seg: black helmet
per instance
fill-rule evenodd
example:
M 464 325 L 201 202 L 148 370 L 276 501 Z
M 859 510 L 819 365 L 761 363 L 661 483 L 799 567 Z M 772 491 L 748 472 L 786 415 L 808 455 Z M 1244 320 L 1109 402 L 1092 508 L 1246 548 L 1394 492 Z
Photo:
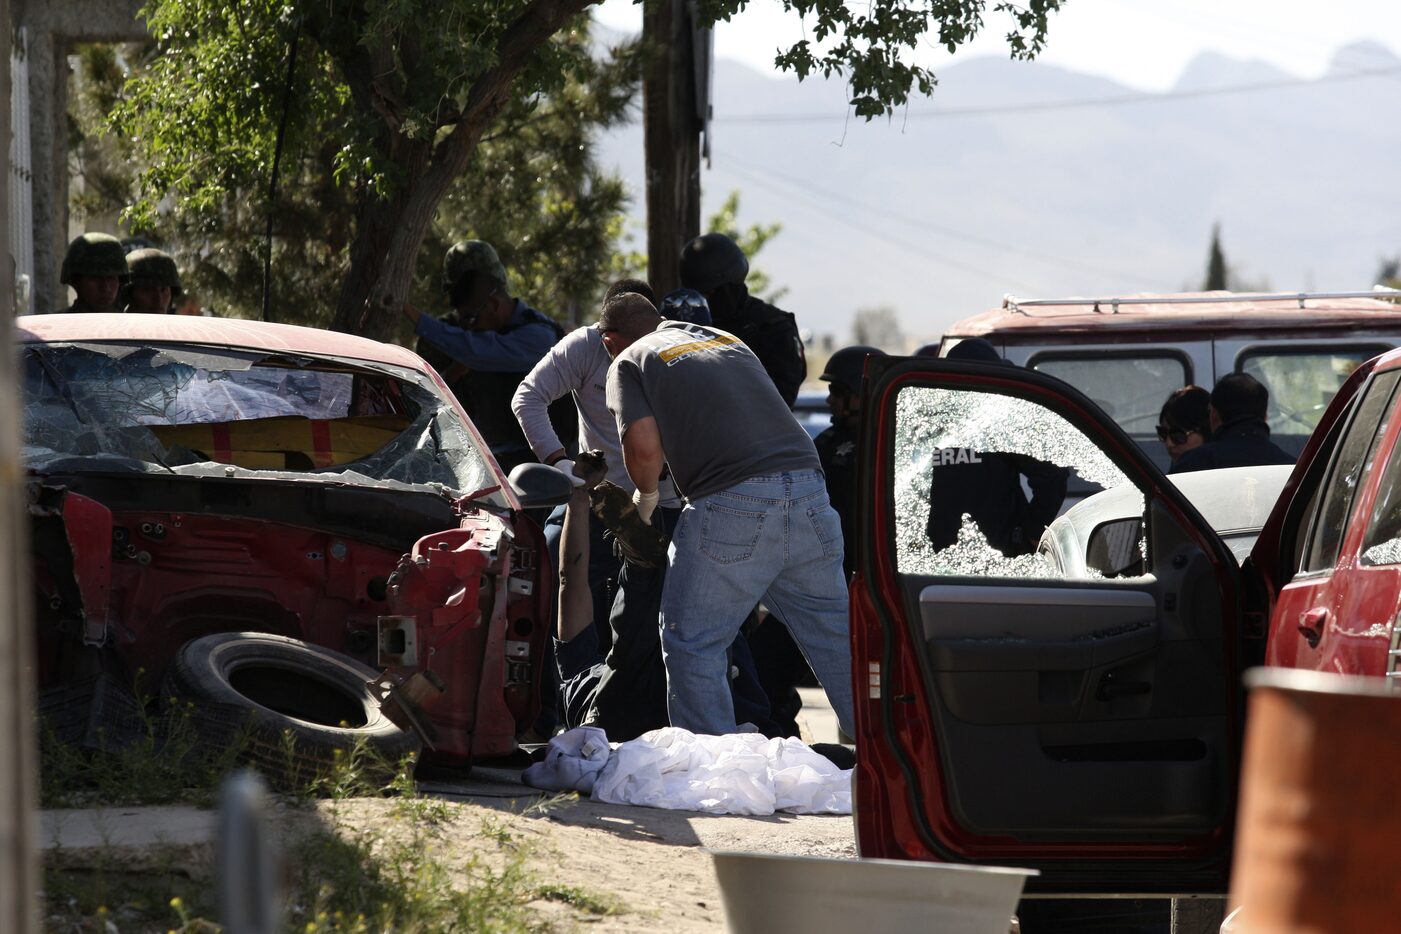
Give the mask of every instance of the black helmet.
M 830 356 L 819 379 L 836 383 L 854 392 L 859 391 L 864 371 L 866 358 L 870 356 L 887 356 L 884 352 L 875 347 L 863 345 L 855 345 L 840 349 Z
M 730 237 L 720 233 L 710 233 L 697 237 L 686 244 L 681 253 L 679 267 L 681 283 L 683 287 L 694 289 L 707 294 L 725 284 L 742 284 L 748 274 L 749 264 L 741 249 Z
M 712 317 L 708 302 L 698 290 L 687 288 L 677 288 L 662 298 L 659 311 L 663 319 L 683 321 L 706 326 L 712 324 Z

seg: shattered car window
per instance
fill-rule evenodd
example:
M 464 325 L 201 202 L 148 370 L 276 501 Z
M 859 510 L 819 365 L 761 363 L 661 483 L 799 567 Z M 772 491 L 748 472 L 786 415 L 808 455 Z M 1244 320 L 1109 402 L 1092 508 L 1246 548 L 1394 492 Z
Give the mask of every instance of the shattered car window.
M 1050 556 L 1036 551 L 1041 535 L 1060 510 L 1072 475 L 1096 490 L 1128 483 L 1127 478 L 1090 439 L 1059 415 L 1034 402 L 985 392 L 918 387 L 902 390 L 896 405 L 895 489 L 898 569 L 909 574 L 1061 579 L 1064 575 Z
M 24 354 L 25 461 L 32 469 L 160 471 L 188 475 L 312 478 L 355 485 L 428 487 L 447 495 L 460 495 L 495 486 L 494 474 L 459 418 L 423 375 L 400 367 L 306 357 L 183 346 L 77 343 L 26 346 Z

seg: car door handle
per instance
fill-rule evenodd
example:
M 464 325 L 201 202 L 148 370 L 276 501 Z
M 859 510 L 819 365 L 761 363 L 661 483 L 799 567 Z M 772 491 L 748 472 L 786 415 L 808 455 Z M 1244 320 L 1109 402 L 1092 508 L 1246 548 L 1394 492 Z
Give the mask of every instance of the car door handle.
M 1303 615 L 1302 620 L 1297 629 L 1311 648 L 1317 648 L 1330 615 L 1328 609 L 1320 607 L 1308 610 Z
M 1147 694 L 1151 691 L 1151 683 L 1141 681 L 1120 681 L 1112 671 L 1102 677 L 1097 686 L 1096 693 L 1096 699 L 1103 702 L 1112 700 L 1117 697 Z

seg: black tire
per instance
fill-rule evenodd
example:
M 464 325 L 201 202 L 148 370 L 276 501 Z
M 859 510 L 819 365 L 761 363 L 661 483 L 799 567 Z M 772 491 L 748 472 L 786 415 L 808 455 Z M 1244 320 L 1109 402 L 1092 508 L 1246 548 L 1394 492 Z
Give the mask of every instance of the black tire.
M 378 781 L 389 776 L 405 756 L 419 751 L 420 738 L 390 721 L 366 685 L 379 673 L 353 658 L 296 639 L 259 632 L 216 633 L 192 640 L 181 647 L 170 670 L 165 691 L 178 713 L 184 703 L 199 742 L 217 752 L 241 745 L 240 757 L 254 764 L 278 785 L 301 790 L 358 746 L 371 754 L 358 764 Z

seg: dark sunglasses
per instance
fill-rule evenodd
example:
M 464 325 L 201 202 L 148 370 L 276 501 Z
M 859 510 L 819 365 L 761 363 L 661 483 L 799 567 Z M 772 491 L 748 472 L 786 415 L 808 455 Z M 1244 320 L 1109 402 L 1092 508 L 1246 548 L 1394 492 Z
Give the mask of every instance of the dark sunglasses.
M 1189 435 L 1194 431 L 1173 428 L 1160 424 L 1156 426 L 1157 438 L 1166 444 L 1170 439 L 1172 443 L 1179 445 L 1185 444 Z

